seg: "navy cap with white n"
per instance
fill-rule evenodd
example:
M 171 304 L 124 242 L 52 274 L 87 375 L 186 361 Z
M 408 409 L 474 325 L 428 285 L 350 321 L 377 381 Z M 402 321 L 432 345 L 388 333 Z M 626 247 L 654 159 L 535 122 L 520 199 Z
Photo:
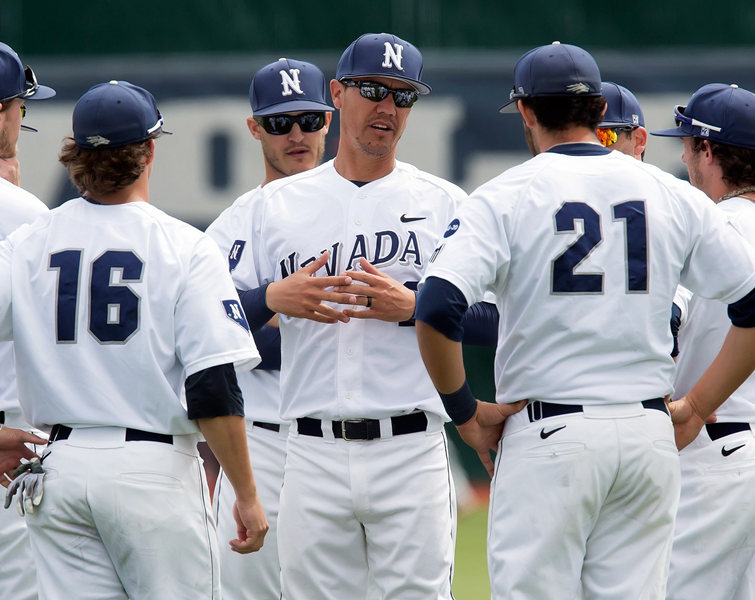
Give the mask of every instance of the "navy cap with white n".
M 339 61 L 336 73 L 336 80 L 348 78 L 373 76 L 395 79 L 409 83 L 420 95 L 430 94 L 431 87 L 422 81 L 423 59 L 419 50 L 411 44 L 394 35 L 385 33 L 375 34 L 369 33 L 359 37 L 346 48 Z
M 677 127 L 650 132 L 652 135 L 671 137 L 695 137 L 744 148 L 755 149 L 755 94 L 734 84 L 711 83 L 702 87 L 694 93 L 686 106 L 676 105 L 674 112 Z
M 552 44 L 538 47 L 524 54 L 518 61 L 514 70 L 514 86 L 510 93 L 509 101 L 499 108 L 500 113 L 517 113 L 516 102 L 520 98 L 547 96 L 556 96 L 569 97 L 576 96 L 595 97 L 601 95 L 601 79 L 599 69 L 593 57 L 585 50 L 577 46 L 553 42 Z
M 602 122 L 597 126 L 601 128 L 616 127 L 645 127 L 644 115 L 639 103 L 634 94 L 626 88 L 615 83 L 609 82 L 602 82 L 602 95 L 607 99 L 607 108 Z
M 112 80 L 92 87 L 77 101 L 73 113 L 73 130 L 75 143 L 82 148 L 116 148 L 153 138 L 162 133 L 171 134 L 163 129 L 163 119 L 157 107 L 155 99 L 149 91 L 125 81 Z
M 308 62 L 284 58 L 280 58 L 278 61 L 268 64 L 257 71 L 252 80 L 249 91 L 250 102 L 254 116 L 262 116 L 303 111 L 329 112 L 335 109 L 326 103 L 326 84 L 324 75 L 318 67 Z

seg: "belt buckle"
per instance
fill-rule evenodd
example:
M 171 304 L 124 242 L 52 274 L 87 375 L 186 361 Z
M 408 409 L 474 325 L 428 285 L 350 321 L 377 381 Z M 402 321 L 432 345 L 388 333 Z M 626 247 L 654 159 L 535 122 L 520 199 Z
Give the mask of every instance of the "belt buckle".
M 531 422 L 537 422 L 543 419 L 543 409 L 542 402 L 538 400 L 533 400 L 529 405 L 530 412 Z
M 369 420 L 365 418 L 360 419 L 344 419 L 340 420 L 341 426 L 342 439 L 345 441 L 367 441 L 371 438 L 349 438 L 346 433 L 346 423 L 365 423 Z

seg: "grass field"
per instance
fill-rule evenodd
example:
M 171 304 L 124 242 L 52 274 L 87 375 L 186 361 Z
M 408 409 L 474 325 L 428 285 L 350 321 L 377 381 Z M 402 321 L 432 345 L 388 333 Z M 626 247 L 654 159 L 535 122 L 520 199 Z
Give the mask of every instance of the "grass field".
M 477 508 L 460 516 L 458 521 L 453 589 L 454 596 L 458 600 L 490 600 L 490 591 L 487 568 L 486 551 L 487 505 L 484 504 Z

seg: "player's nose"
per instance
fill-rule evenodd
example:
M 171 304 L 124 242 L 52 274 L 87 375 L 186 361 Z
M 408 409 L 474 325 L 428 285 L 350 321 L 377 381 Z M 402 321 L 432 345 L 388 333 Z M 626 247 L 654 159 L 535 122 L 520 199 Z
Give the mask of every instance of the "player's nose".
M 391 94 L 389 94 L 386 98 L 381 101 L 377 103 L 377 107 L 376 108 L 377 112 L 385 114 L 396 114 L 396 107 Z
M 292 141 L 296 141 L 296 142 L 304 140 L 304 135 L 298 123 L 294 123 L 290 132 L 289 133 L 288 138 Z

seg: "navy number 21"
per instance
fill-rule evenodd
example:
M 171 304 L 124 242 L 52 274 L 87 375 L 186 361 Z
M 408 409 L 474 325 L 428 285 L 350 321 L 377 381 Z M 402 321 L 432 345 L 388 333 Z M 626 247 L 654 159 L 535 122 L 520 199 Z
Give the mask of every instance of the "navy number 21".
M 603 292 L 604 273 L 575 273 L 574 269 L 585 260 L 602 239 L 600 215 L 594 209 L 584 202 L 565 202 L 555 214 L 555 233 L 572 233 L 576 231 L 576 220 L 582 220 L 584 232 L 567 249 L 552 261 L 551 291 L 555 294 L 591 294 Z M 647 228 L 645 202 L 641 200 L 632 200 L 617 204 L 612 207 L 613 221 L 624 221 L 627 293 L 640 293 L 648 291 L 648 268 Z
M 131 251 L 108 250 L 92 262 L 88 299 L 89 303 L 89 332 L 102 344 L 126 342 L 139 327 L 140 298 L 127 284 L 113 282 L 113 273 L 120 272 L 120 282 L 136 282 L 141 280 L 144 262 Z M 58 270 L 56 306 L 56 334 L 58 343 L 76 343 L 78 300 L 82 250 L 64 250 L 50 255 L 48 270 Z

